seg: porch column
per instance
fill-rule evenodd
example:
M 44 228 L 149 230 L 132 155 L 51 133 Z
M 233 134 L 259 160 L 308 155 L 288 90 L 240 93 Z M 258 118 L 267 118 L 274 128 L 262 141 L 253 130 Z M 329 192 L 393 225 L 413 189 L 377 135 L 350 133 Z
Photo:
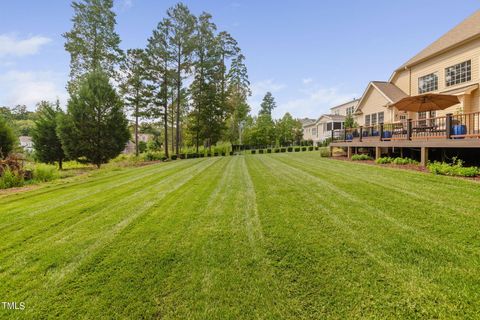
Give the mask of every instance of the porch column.
M 348 146 L 347 149 L 347 158 L 350 159 L 351 159 L 352 155 L 352 147 Z
M 420 165 L 424 167 L 426 167 L 426 166 L 428 162 L 428 147 L 421 147 L 421 158 Z
M 377 147 L 379 146 L 375 147 L 375 159 L 379 159 L 380 158 L 382 154 L 381 153 L 381 147 Z

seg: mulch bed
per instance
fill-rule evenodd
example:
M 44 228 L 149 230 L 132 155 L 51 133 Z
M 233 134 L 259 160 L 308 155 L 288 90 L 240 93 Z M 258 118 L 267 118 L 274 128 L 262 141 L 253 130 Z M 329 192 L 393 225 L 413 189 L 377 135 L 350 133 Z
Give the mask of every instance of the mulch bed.
M 415 171 L 431 174 L 429 170 L 425 167 L 419 166 L 420 165 L 409 164 L 405 165 L 387 164 L 378 164 L 373 160 L 367 160 L 357 161 L 351 160 L 344 156 L 335 156 L 330 159 L 332 159 L 356 163 L 358 163 L 377 166 L 383 167 L 387 167 L 406 170 Z M 452 176 L 448 176 L 450 177 L 464 179 L 472 181 L 480 181 L 480 176 L 472 177 Z

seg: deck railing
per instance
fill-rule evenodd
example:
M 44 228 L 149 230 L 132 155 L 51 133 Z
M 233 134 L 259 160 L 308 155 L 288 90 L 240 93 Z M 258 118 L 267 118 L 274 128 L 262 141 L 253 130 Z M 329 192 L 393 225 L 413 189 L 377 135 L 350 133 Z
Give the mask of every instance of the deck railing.
M 378 140 L 382 141 L 401 140 L 419 140 L 442 139 L 453 139 L 480 138 L 480 112 L 474 112 L 455 115 L 451 114 L 432 118 L 415 120 L 409 119 L 405 121 L 401 122 L 364 126 L 356 128 L 338 129 L 332 131 L 331 141 L 359 141 Z

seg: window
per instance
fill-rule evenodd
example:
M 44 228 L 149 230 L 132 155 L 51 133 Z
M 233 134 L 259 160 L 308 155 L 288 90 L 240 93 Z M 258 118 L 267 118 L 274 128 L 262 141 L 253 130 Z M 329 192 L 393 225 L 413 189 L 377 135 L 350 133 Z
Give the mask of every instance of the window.
M 342 127 L 342 122 L 334 122 L 334 129 L 341 129 Z
M 330 122 L 328 123 L 327 124 L 327 131 L 331 131 L 332 129 L 332 123 Z
M 355 106 L 351 106 L 350 108 L 349 106 L 346 110 L 346 114 L 347 116 L 353 114 L 354 112 Z
M 433 91 L 438 90 L 438 77 L 436 73 L 433 73 L 426 75 L 418 79 L 418 88 L 419 94 L 425 93 Z
M 371 123 L 372 125 L 376 125 L 377 123 L 377 114 L 375 113 L 371 115 Z
M 316 136 L 317 134 L 317 129 L 316 128 L 312 128 L 312 136 Z
M 369 126 L 370 124 L 370 115 L 365 115 L 365 126 Z
M 427 113 L 425 112 L 418 112 L 417 117 L 419 126 L 426 126 L 426 120 L 425 120 L 427 117 Z
M 378 115 L 378 122 L 379 124 L 383 124 L 384 122 L 384 112 L 379 112 Z
M 471 80 L 471 60 L 470 60 L 463 62 L 445 69 L 445 76 L 446 86 L 450 86 L 461 83 L 466 82 Z

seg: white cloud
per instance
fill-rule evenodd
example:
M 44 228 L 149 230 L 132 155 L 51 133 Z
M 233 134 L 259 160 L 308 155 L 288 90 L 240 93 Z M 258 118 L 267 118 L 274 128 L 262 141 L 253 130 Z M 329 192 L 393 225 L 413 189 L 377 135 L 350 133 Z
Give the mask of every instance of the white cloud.
M 303 80 L 302 78 L 302 83 L 305 85 L 307 85 L 313 82 L 313 79 L 311 78 L 304 78 Z
M 41 36 L 33 36 L 29 38 L 25 39 L 19 39 L 13 35 L 4 34 L 0 34 L 0 57 L 12 56 L 19 57 L 36 54 L 42 46 L 51 42 L 51 39 Z
M 23 72 L 13 70 L 0 75 L 0 88 L 2 88 L 0 95 L 0 105 L 13 106 L 19 104 L 26 105 L 29 109 L 33 110 L 36 104 L 42 100 L 53 101 L 59 98 L 62 104 L 66 103 L 68 96 L 64 87 L 64 75 L 48 71 L 44 72 Z
M 307 117 L 314 118 L 318 118 L 321 114 L 329 112 L 329 108 L 346 102 L 354 98 L 356 95 L 352 93 L 342 92 L 339 87 L 324 87 L 316 86 L 315 88 L 307 90 L 301 90 L 302 97 L 290 100 L 289 100 L 284 103 L 280 103 L 275 111 L 276 116 L 282 116 L 285 112 L 289 112 L 295 117 L 302 118 Z
M 133 0 L 123 0 L 122 4 L 122 8 L 123 10 L 127 10 L 131 8 L 132 6 L 133 8 Z
M 274 93 L 286 88 L 286 84 L 277 83 L 272 79 L 266 79 L 268 80 L 257 81 L 259 82 L 252 83 L 250 87 L 252 91 L 252 95 L 253 97 L 258 96 L 262 96 L 262 97 L 268 92 Z

